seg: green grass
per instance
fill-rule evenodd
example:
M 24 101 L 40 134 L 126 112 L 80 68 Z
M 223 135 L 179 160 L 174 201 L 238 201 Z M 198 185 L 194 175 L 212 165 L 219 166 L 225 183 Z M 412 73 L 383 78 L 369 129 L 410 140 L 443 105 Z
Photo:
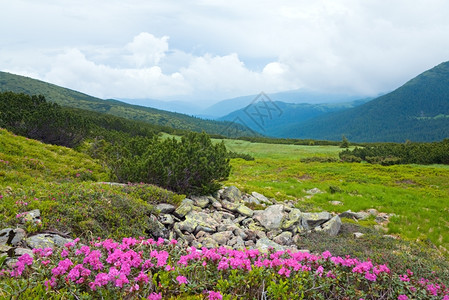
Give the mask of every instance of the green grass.
M 382 212 L 397 214 L 388 225 L 389 233 L 396 234 L 407 240 L 416 241 L 430 241 L 446 253 L 449 248 L 449 224 L 447 217 L 449 210 L 449 166 L 436 165 L 432 166 L 407 165 L 382 166 L 363 163 L 322 163 L 316 162 L 302 163 L 301 158 L 316 156 L 325 157 L 337 157 L 342 148 L 334 146 L 269 145 L 232 140 L 224 140 L 233 151 L 247 153 L 255 157 L 256 161 L 245 161 L 241 159 L 233 159 L 231 176 L 225 185 L 235 185 L 247 192 L 256 191 L 279 200 L 295 200 L 299 208 L 307 210 L 324 210 L 336 212 L 342 212 L 349 209 L 356 211 L 374 208 Z M 327 193 L 316 195 L 310 199 L 305 198 L 307 190 L 316 187 Z M 340 187 L 341 192 L 331 193 L 330 186 Z M 343 206 L 333 206 L 330 201 L 341 201 Z
M 44 144 L 39 142 L 14 135 L 4 129 L 0 129 L 0 229 L 18 226 L 20 219 L 15 215 L 34 209 L 41 210 L 42 226 L 26 224 L 28 232 L 43 230 L 56 230 L 62 232 L 68 232 L 75 237 L 82 236 L 86 237 L 97 236 L 118 238 L 128 236 L 144 236 L 151 225 L 148 216 L 152 211 L 152 205 L 160 202 L 179 203 L 184 197 L 155 186 L 143 184 L 133 185 L 120 185 L 98 184 L 109 179 L 108 171 L 98 162 L 88 156 L 68 148 Z

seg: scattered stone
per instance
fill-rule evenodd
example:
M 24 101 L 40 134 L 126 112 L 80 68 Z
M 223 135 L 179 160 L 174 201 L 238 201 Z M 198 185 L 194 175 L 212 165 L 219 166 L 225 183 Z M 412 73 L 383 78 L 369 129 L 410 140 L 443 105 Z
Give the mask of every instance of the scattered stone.
M 26 238 L 25 240 L 27 244 L 30 248 L 48 248 L 63 247 L 65 243 L 72 242 L 74 241 L 72 239 L 64 238 L 56 234 L 49 234 L 45 233 L 43 234 L 39 234 Z
M 193 206 L 193 200 L 192 203 L 186 202 L 184 202 L 174 211 L 174 215 L 178 217 L 179 218 L 184 218 L 191 210 L 192 212 Z M 190 198 L 189 200 L 191 201 Z
M 239 207 L 239 204 L 237 203 L 232 202 L 224 200 L 223 200 L 221 204 L 222 204 L 223 208 L 233 212 L 236 212 L 238 207 Z
M 23 224 L 27 222 L 37 223 L 41 223 L 41 220 L 40 215 L 41 217 L 40 211 L 39 209 L 35 209 L 27 212 L 24 212 L 21 219 L 21 223 Z
M 231 186 L 226 188 L 225 188 L 222 194 L 222 198 L 230 202 L 239 202 L 242 198 L 242 194 L 240 190 L 236 187 L 235 186 Z
M 205 208 L 211 203 L 211 199 L 209 199 L 213 197 L 207 196 L 202 196 L 198 197 L 193 197 L 194 204 L 199 207 L 204 209 Z
M 335 206 L 340 206 L 344 204 L 340 201 L 330 201 L 331 204 Z
M 302 213 L 301 218 L 301 223 L 302 227 L 306 229 L 306 230 L 319 226 L 324 223 L 331 219 L 331 217 L 330 213 L 326 212 L 320 212 L 318 213 Z
M 157 238 L 161 237 L 162 238 L 167 238 L 169 233 L 169 232 L 162 223 L 158 221 L 157 217 L 153 215 L 150 215 L 150 222 L 151 226 L 150 231 L 153 236 L 153 237 Z
M 26 231 L 21 228 L 11 229 L 13 228 L 7 228 L 0 231 L 0 244 L 7 244 L 13 246 L 17 246 L 26 236 Z
M 310 195 L 321 194 L 321 193 L 325 193 L 326 192 L 319 190 L 321 189 L 315 188 L 308 190 L 305 192 Z
M 210 237 L 213 239 L 220 245 L 224 245 L 233 237 L 233 233 L 230 231 L 224 231 L 222 232 L 215 233 Z
M 270 230 L 275 229 L 279 229 L 284 219 L 284 206 L 282 205 L 272 205 L 268 207 L 261 213 L 256 215 L 255 213 L 254 218 L 254 219 L 258 221 L 265 229 Z
M 246 206 L 245 205 L 241 205 L 237 208 L 237 212 L 244 216 L 248 217 L 252 217 L 254 213 L 254 211 Z
M 290 245 L 292 242 L 292 238 L 293 234 L 291 232 L 287 231 L 286 231 L 284 232 L 283 232 L 274 238 L 273 241 L 279 244 L 284 246 L 286 245 Z
M 364 220 L 368 218 L 370 216 L 369 213 L 365 212 L 352 212 L 351 209 L 340 214 L 340 218 L 344 218 L 360 220 Z
M 285 247 L 267 238 L 262 238 L 258 240 L 256 244 L 256 247 L 260 252 L 264 253 L 268 252 L 271 247 L 277 251 L 282 251 L 286 249 Z
M 372 216 L 376 216 L 380 213 L 375 209 L 368 209 L 367 212 L 368 213 Z
M 252 194 L 251 194 L 254 198 L 263 203 L 272 204 L 272 203 L 268 198 L 261 194 L 256 192 L 252 192 Z
M 165 203 L 161 203 L 155 206 L 156 210 L 163 214 L 170 214 L 174 212 L 176 208 L 175 206 L 170 204 Z
M 354 238 L 358 239 L 364 236 L 364 234 L 359 232 L 354 232 L 353 234 Z
M 338 216 L 336 216 L 331 219 L 319 227 L 317 227 L 316 226 L 315 231 L 319 231 L 324 232 L 330 235 L 331 236 L 335 236 L 339 233 L 341 226 L 342 223 L 340 217 Z
M 158 218 L 161 223 L 165 225 L 173 225 L 175 221 L 172 215 L 168 214 L 160 214 Z

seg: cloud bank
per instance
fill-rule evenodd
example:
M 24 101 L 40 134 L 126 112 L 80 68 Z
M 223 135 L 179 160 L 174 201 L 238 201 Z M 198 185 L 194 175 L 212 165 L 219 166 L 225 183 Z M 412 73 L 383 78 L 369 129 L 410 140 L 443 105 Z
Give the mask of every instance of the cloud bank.
M 372 95 L 394 89 L 409 79 L 441 62 L 449 60 L 449 19 L 445 16 L 449 8 L 449 2 L 442 0 L 395 1 L 389 2 L 371 0 L 263 1 L 182 1 L 85 1 L 68 0 L 63 3 L 47 0 L 36 2 L 17 0 L 3 5 L 0 26 L 8 29 L 0 32 L 0 70 L 37 78 L 103 98 L 117 98 L 187 100 L 204 105 L 226 98 L 262 92 L 274 92 L 302 88 L 324 91 Z

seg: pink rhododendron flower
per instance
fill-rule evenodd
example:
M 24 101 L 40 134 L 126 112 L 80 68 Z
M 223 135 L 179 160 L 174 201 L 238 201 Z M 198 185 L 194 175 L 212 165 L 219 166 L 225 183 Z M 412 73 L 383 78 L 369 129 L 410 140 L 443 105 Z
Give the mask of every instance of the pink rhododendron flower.
M 220 293 L 221 292 L 209 291 L 208 292 L 208 300 L 222 300 L 223 297 L 222 296 Z
M 188 282 L 186 277 L 182 276 L 177 276 L 176 279 L 177 280 L 179 284 L 187 284 Z
M 403 294 L 402 294 L 400 295 L 399 295 L 397 299 L 400 300 L 408 300 L 409 299 L 408 296 L 407 296 Z
M 162 294 L 160 293 L 156 293 L 154 292 L 150 294 L 147 298 L 147 299 L 152 300 L 161 300 L 162 298 Z

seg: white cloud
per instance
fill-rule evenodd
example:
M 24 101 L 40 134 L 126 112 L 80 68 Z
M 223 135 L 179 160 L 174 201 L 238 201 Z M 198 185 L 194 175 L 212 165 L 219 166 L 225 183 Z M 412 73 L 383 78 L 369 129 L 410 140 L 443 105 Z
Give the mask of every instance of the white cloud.
M 138 35 L 134 37 L 133 41 L 126 46 L 126 50 L 130 51 L 131 55 L 129 56 L 129 60 L 133 62 L 136 67 L 142 67 L 156 65 L 158 64 L 168 50 L 168 36 L 164 36 L 161 38 L 157 38 L 149 33 L 143 32 Z
M 0 33 L 0 69 L 33 76 L 101 97 L 136 98 L 187 99 L 194 101 L 215 101 L 223 98 L 255 93 L 276 91 L 305 87 L 321 90 L 373 94 L 393 89 L 423 71 L 449 59 L 449 17 L 449 2 L 445 0 L 388 1 L 368 0 L 287 0 L 278 2 L 265 0 L 230 1 L 214 1 L 192 0 L 180 2 L 172 0 L 158 1 L 135 0 L 131 1 L 106 1 L 68 0 L 63 3 L 47 0 L 36 3 L 25 0 L 8 1 L 2 5 L 0 27 L 9 29 Z

